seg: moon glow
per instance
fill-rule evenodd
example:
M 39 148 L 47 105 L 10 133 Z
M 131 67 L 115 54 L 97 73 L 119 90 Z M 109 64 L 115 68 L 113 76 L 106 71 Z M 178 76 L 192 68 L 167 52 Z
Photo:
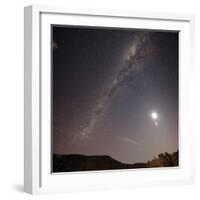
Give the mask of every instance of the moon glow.
M 158 118 L 158 114 L 155 112 L 153 112 L 152 111 L 151 116 L 153 120 L 157 120 Z
M 151 117 L 153 120 L 153 122 L 155 126 L 158 126 L 158 113 L 154 111 L 151 113 Z

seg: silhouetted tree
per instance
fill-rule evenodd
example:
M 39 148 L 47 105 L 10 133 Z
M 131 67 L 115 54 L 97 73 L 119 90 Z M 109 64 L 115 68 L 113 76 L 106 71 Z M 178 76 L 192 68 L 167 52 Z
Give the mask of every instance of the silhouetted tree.
M 147 167 L 163 167 L 178 166 L 178 151 L 175 152 L 172 152 L 174 153 L 170 154 L 166 152 L 164 154 L 162 153 L 158 155 L 158 158 L 154 158 L 153 160 L 147 162 Z

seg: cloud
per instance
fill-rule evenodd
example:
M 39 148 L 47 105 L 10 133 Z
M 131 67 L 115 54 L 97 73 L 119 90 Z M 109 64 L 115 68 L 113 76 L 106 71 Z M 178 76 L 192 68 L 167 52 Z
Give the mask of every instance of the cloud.
M 140 143 L 133 139 L 126 137 L 122 137 L 118 136 L 118 139 L 122 140 L 122 141 L 130 143 L 134 145 L 139 145 L 137 146 L 142 145 Z

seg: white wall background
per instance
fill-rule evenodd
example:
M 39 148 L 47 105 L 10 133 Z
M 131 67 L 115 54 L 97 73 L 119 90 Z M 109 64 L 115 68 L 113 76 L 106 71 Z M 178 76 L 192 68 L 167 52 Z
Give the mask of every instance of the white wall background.
M 200 129 L 198 126 L 198 116 L 200 112 L 200 91 L 200 61 L 198 61 L 198 55 L 200 52 L 200 4 L 199 0 L 168 0 L 166 1 L 156 0 L 71 0 L 24 0 L 2 0 L 0 10 L 0 63 L 0 137 L 0 151 L 1 155 L 0 160 L 0 199 L 4 200 L 15 199 L 25 200 L 34 199 L 54 200 L 52 199 L 63 200 L 68 199 L 72 200 L 77 199 L 93 199 L 97 200 L 108 199 L 160 199 L 164 200 L 175 199 L 191 199 L 193 200 L 200 199 Z M 183 186 L 144 188 L 140 188 L 132 190 L 88 192 L 65 194 L 33 196 L 23 193 L 23 7 L 32 4 L 46 4 L 50 5 L 54 4 L 59 5 L 84 7 L 116 9 L 130 9 L 138 11 L 151 11 L 183 13 L 188 13 L 196 15 L 196 76 L 192 93 L 194 100 L 193 114 L 194 116 L 194 124 L 196 135 L 196 181 L 195 185 L 189 186 Z

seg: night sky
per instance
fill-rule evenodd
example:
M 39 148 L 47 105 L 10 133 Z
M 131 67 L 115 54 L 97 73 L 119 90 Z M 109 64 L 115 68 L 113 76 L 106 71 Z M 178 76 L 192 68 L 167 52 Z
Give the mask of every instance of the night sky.
M 53 58 L 52 65 L 53 78 L 52 87 L 52 115 L 53 153 L 64 154 L 106 155 L 125 163 L 145 162 L 154 158 L 160 153 L 166 152 L 171 153 L 178 150 L 178 33 L 174 32 L 149 31 L 145 30 L 101 28 L 81 27 L 52 26 L 52 54 Z

